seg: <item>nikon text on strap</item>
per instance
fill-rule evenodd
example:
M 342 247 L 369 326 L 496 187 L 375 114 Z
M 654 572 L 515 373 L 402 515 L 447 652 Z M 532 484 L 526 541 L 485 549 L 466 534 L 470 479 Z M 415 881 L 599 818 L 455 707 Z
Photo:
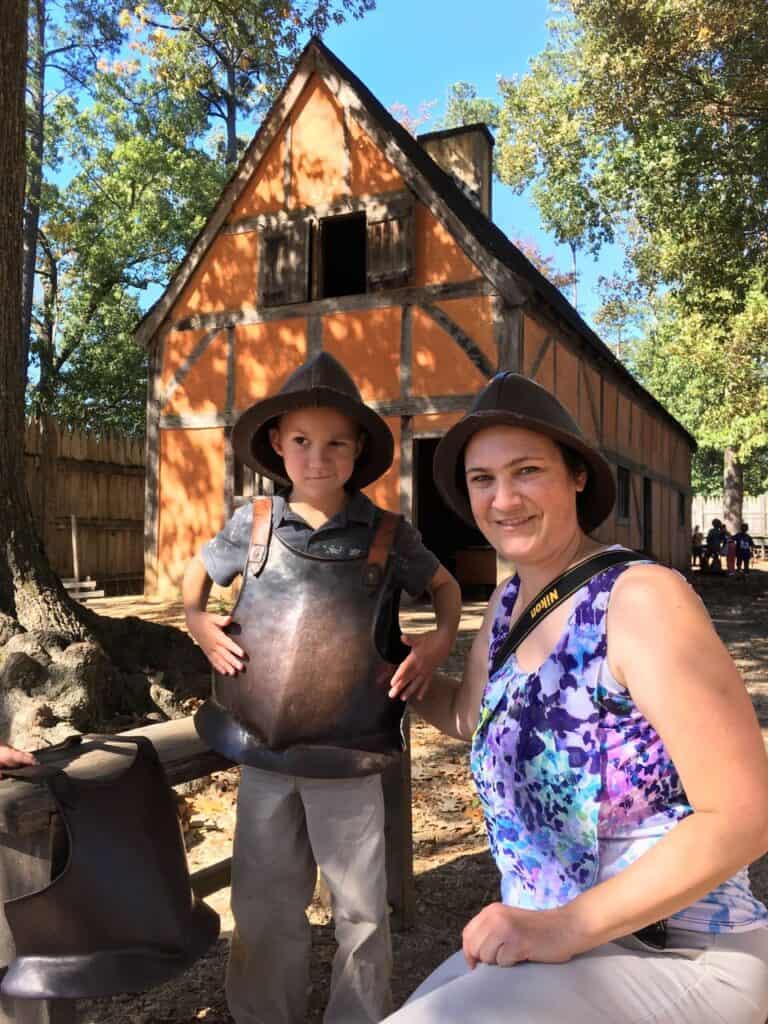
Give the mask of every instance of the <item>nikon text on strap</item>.
M 558 607 L 584 585 L 605 570 L 614 566 L 640 561 L 650 561 L 646 555 L 625 549 L 602 552 L 585 560 L 562 574 L 540 591 L 528 605 L 513 626 L 494 656 L 491 670 L 492 674 L 496 673 L 535 627 L 551 612 Z

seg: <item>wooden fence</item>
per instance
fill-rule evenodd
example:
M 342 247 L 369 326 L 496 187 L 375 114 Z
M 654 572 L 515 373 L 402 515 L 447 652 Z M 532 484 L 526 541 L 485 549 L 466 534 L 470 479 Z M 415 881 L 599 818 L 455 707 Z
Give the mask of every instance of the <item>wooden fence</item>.
M 53 568 L 61 578 L 92 578 L 114 590 L 123 589 L 141 590 L 143 576 L 143 546 L 145 455 L 143 441 L 113 434 L 98 435 L 68 428 L 52 419 L 27 421 L 24 448 L 26 482 L 36 527 Z
M 742 519 L 748 526 L 750 534 L 755 538 L 768 539 L 768 494 L 763 494 L 759 496 L 745 496 L 742 511 Z M 725 519 L 725 510 L 724 499 L 722 495 L 706 497 L 694 494 L 692 502 L 692 523 L 701 527 L 705 534 L 711 525 L 712 518 L 716 518 Z

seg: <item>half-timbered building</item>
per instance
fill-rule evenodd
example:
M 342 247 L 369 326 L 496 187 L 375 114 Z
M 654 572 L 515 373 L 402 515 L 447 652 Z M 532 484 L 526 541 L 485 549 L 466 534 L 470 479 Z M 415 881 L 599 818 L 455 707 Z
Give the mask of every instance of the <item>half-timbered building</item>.
M 240 411 L 277 388 L 286 375 L 314 352 L 325 347 L 349 368 L 366 400 L 388 420 L 397 441 L 394 466 L 369 492 L 376 503 L 404 513 L 420 527 L 426 542 L 466 585 L 495 583 L 496 558 L 479 533 L 462 524 L 438 498 L 430 469 L 438 437 L 466 410 L 474 394 L 499 368 L 524 372 L 555 392 L 615 467 L 618 495 L 615 512 L 597 533 L 599 539 L 648 550 L 665 563 L 682 568 L 688 561 L 691 436 L 626 370 L 562 295 L 494 224 L 491 218 L 492 135 L 482 124 L 412 137 L 346 66 L 318 40 L 312 40 L 164 294 L 141 321 L 136 337 L 150 352 L 146 513 L 146 592 L 168 596 L 177 592 L 185 565 L 198 545 L 217 531 L 236 505 L 267 486 L 235 461 L 227 436 Z

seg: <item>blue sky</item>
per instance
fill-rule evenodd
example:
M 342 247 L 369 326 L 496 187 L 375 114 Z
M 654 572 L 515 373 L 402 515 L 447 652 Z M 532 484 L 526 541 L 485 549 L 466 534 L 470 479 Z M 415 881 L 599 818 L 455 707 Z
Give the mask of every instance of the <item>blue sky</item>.
M 348 22 L 327 32 L 323 40 L 365 83 L 386 107 L 401 102 L 415 115 L 423 101 L 438 100 L 432 111 L 432 119 L 418 129 L 428 132 L 443 113 L 450 86 L 458 80 L 476 84 L 480 96 L 497 99 L 497 76 L 524 75 L 530 59 L 542 50 L 548 38 L 546 23 L 554 14 L 546 0 L 475 0 L 471 3 L 446 0 L 377 0 L 377 9 L 359 21 Z M 559 269 L 570 270 L 570 253 L 542 230 L 537 209 L 526 196 L 515 196 L 509 188 L 495 181 L 493 199 L 493 219 L 509 237 L 536 240 L 543 255 L 553 255 Z M 579 262 L 578 310 L 587 320 L 600 304 L 596 289 L 598 275 L 612 273 L 620 266 L 621 254 L 614 246 L 603 250 L 598 261 L 582 253 Z

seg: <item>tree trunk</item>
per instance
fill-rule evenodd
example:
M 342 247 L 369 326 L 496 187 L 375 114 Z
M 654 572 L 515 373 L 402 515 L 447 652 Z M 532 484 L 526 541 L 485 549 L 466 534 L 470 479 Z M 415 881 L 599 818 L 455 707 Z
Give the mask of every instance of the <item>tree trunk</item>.
M 4 0 L 0 5 L 0 122 L 4 127 L 4 144 L 0 148 L 0 552 L 0 610 L 16 617 L 24 628 L 54 630 L 78 639 L 87 634 L 75 607 L 52 572 L 34 532 L 31 508 L 26 490 L 23 459 L 24 415 L 24 389 L 23 344 L 20 312 L 22 299 L 22 234 L 25 164 L 25 126 L 26 0 Z
M 226 147 L 226 161 L 228 165 L 233 165 L 237 162 L 238 156 L 237 121 L 236 76 L 236 70 L 234 65 L 230 64 L 226 66 L 227 86 L 224 95 L 227 116 L 226 121 L 227 142 Z
M 46 0 L 30 0 L 30 12 L 34 26 L 34 34 L 27 76 L 27 88 L 31 101 L 28 127 L 30 138 L 30 160 L 27 170 L 27 197 L 24 221 L 24 241 L 22 299 L 22 342 L 23 346 L 22 373 L 23 386 L 26 386 L 31 336 L 31 319 L 34 289 L 38 230 L 40 214 L 43 168 L 44 122 Z
M 743 468 L 736 455 L 735 450 L 729 447 L 724 450 L 724 520 L 729 533 L 734 534 L 740 529 L 742 521 L 743 497 Z

